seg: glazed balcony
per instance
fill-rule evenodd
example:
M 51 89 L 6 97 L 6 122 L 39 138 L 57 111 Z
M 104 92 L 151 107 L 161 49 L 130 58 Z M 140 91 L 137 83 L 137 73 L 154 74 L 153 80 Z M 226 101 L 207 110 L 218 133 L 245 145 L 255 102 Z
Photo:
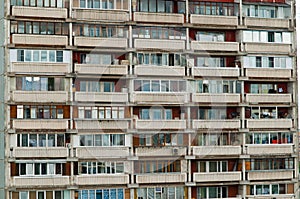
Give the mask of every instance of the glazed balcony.
M 23 176 L 21 177 L 13 177 L 11 183 L 12 183 L 11 186 L 16 187 L 37 187 L 35 186 L 42 187 L 49 187 L 49 185 L 60 187 L 58 186 L 68 186 L 70 182 L 69 180 L 69 176 L 31 176 L 25 177 L 27 176 Z
M 12 123 L 14 129 L 29 129 L 27 130 L 34 129 L 54 129 L 52 130 L 58 129 L 56 130 L 61 129 L 63 130 L 68 129 L 68 120 L 66 119 L 14 119 Z
M 137 92 L 132 94 L 132 101 L 133 103 L 148 104 L 159 104 L 163 103 L 172 104 L 182 104 L 187 103 L 189 99 L 189 95 L 187 93 L 179 92 Z
M 107 65 L 89 64 L 75 64 L 75 73 L 79 74 L 79 75 L 83 74 L 96 75 L 127 75 L 127 65 Z
M 201 173 L 194 173 L 193 176 L 193 181 L 196 182 L 221 182 L 236 181 L 240 181 L 241 179 L 241 172 L 237 171 L 238 172 L 227 171 L 229 172 L 219 172 Z
M 184 183 L 186 180 L 186 174 L 184 173 L 152 173 L 150 174 L 137 174 L 136 177 L 136 183 L 139 184 L 144 184 L 161 183 Z
M 235 156 L 241 155 L 241 146 L 237 146 L 228 145 L 224 146 L 192 146 L 192 154 L 196 156 L 218 156 L 237 155 Z
M 56 158 L 61 157 L 65 158 L 68 157 L 68 149 L 65 147 L 15 147 L 13 151 L 13 157 L 18 158 Z
M 50 103 L 48 102 L 58 103 L 62 102 L 64 103 L 68 101 L 68 92 L 64 91 L 21 91 L 17 90 L 19 91 L 12 91 L 11 98 L 12 101 L 17 102 L 37 102 L 45 103 L 43 102 Z
M 237 26 L 238 24 L 238 17 L 234 16 L 221 16 L 205 15 L 191 14 L 190 17 L 190 23 L 193 24 L 201 25 L 218 26 L 227 26 L 225 27 L 232 26 Z
M 170 77 L 179 76 L 185 76 L 185 67 L 177 66 L 152 66 L 142 65 L 139 65 L 135 66 L 135 74 L 141 76 L 172 76 Z
M 239 50 L 239 43 L 237 42 L 213 42 L 195 41 L 191 41 L 191 48 L 192 50 L 201 51 L 224 51 L 228 52 L 231 51 L 238 52 Z
M 92 102 L 124 102 L 122 103 L 128 102 L 128 95 L 127 93 L 115 92 L 75 92 L 75 101 Z
M 234 119 L 218 119 L 214 120 L 206 119 L 202 119 L 200 120 L 193 120 L 192 125 L 193 129 L 239 129 L 240 127 L 240 120 Z
M 248 174 L 248 180 L 280 180 L 289 179 L 293 179 L 293 170 L 270 170 L 268 171 L 248 171 L 247 176 Z
M 271 18 L 259 18 L 249 17 L 245 17 L 244 22 L 246 27 L 247 26 L 255 27 L 272 28 L 284 28 L 286 29 L 290 27 L 290 23 L 289 19 L 285 19 Z
M 280 154 L 279 155 L 293 154 L 294 153 L 292 144 L 250 144 L 246 145 L 246 154 L 251 155 L 263 155 L 267 154 L 274 155 Z
M 70 73 L 70 65 L 66 63 L 45 63 L 27 62 L 13 62 L 10 66 L 9 70 L 13 73 Z
M 246 102 L 249 103 L 256 103 L 254 104 L 261 103 L 285 103 L 287 104 L 292 103 L 292 95 L 290 94 L 246 94 Z
M 134 47 L 138 49 L 151 49 L 170 50 L 184 50 L 185 48 L 185 42 L 184 40 L 162 39 L 134 39 Z
M 125 38 L 113 38 L 115 37 L 107 38 L 95 37 L 91 37 L 75 36 L 74 39 L 74 45 L 77 46 L 89 47 L 98 48 L 127 48 L 128 44 L 127 43 L 127 39 Z
M 165 146 L 161 147 L 141 147 L 135 148 L 135 155 L 138 156 L 155 156 L 153 157 L 162 156 L 181 156 L 186 155 L 187 149 L 186 147 L 179 147 L 173 146 L 175 147 L 168 146 Z
M 192 74 L 193 76 L 210 77 L 239 77 L 240 74 L 239 69 L 240 68 L 232 68 L 226 67 L 228 68 L 221 67 L 223 68 L 217 67 L 193 67 L 192 70 Z
M 177 119 L 179 120 L 137 120 L 136 123 L 136 129 L 144 130 L 161 129 L 174 129 L 172 130 L 181 129 L 186 129 L 186 120 L 181 120 Z
M 264 68 L 246 68 L 246 72 L 245 73 L 247 77 L 265 78 L 291 78 L 292 76 L 292 70 L 290 69 L 282 69 Z
M 12 42 L 13 44 L 22 45 L 35 45 L 54 46 L 67 46 L 68 44 L 68 38 L 67 36 L 51 35 L 42 35 L 24 34 L 13 34 L 12 37 Z
M 247 119 L 246 122 L 247 128 L 252 129 L 271 129 L 269 128 L 276 129 L 289 129 L 293 127 L 293 123 L 292 119 Z
M 73 18 L 77 19 L 78 20 L 82 20 L 101 21 L 118 22 L 122 22 L 129 21 L 129 15 L 128 11 L 122 10 L 108 10 L 90 9 L 74 9 L 73 12 Z
M 268 43 L 246 43 L 244 44 L 245 52 L 252 53 L 274 53 L 287 54 L 291 53 L 291 45 L 289 44 Z
M 129 121 L 127 120 L 117 120 L 119 119 L 113 120 L 115 119 L 109 120 L 84 120 L 76 119 L 75 122 L 75 128 L 79 130 L 106 130 L 110 129 L 119 130 L 125 130 L 129 128 Z
M 81 158 L 122 158 L 126 158 L 128 155 L 129 157 L 129 148 L 127 147 L 118 147 L 114 146 L 110 147 L 100 147 L 94 146 L 96 147 L 78 147 L 76 150 L 76 157 Z
M 94 185 L 98 184 L 105 185 L 115 185 L 128 184 L 129 182 L 129 176 L 125 174 L 97 174 L 93 175 L 83 175 L 75 176 L 75 184 L 80 186 L 85 185 Z
M 68 12 L 66 8 L 59 8 L 41 7 L 36 7 L 18 6 L 13 6 L 12 9 L 12 16 L 23 17 L 28 17 L 47 18 L 56 18 L 54 19 L 61 18 L 66 19 L 68 16 L 67 12 Z
M 218 93 L 193 93 L 192 96 L 192 102 L 202 103 L 217 104 L 222 103 L 220 104 L 233 103 L 239 103 L 240 101 L 240 94 L 230 93 L 216 94 Z
M 184 16 L 183 14 L 171 13 L 157 13 L 139 12 L 135 12 L 133 16 L 134 17 L 134 21 L 139 22 L 151 22 L 158 23 L 156 22 L 171 23 L 180 24 L 184 23 Z

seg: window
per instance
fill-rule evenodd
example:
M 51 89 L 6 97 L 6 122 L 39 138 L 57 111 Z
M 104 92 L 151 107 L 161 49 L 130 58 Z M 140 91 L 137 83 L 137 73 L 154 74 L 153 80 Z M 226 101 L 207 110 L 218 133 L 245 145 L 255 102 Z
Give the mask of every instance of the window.
M 28 191 L 12 192 L 14 196 L 14 193 L 18 193 L 19 196 L 18 199 L 29 199 L 29 196 L 34 196 L 34 198 L 39 199 L 63 199 L 64 197 L 64 192 L 69 192 L 67 191 L 57 190 L 53 191 L 47 190 L 49 191 L 42 191 L 38 190 L 40 191 Z M 10 199 L 15 199 L 14 197 Z
M 150 108 L 144 109 L 140 109 L 140 118 L 142 119 L 159 120 L 168 120 L 173 119 L 172 114 L 172 109 L 164 109 L 154 108 L 148 109 Z
M 195 86 L 196 92 L 201 93 L 240 93 L 240 84 L 242 84 L 238 81 L 232 80 L 196 80 L 195 82 Z
M 225 67 L 226 63 L 226 58 L 222 57 L 197 57 L 196 60 L 196 67 Z
M 186 83 L 185 81 L 177 80 L 135 80 L 134 83 L 134 87 L 135 91 L 148 92 L 185 92 L 186 90 Z M 157 88 L 157 86 L 159 86 L 159 90 L 151 87 L 154 86 Z
M 124 112 L 125 108 L 123 107 L 78 107 L 78 118 L 83 119 L 91 118 L 94 119 L 123 119 L 124 117 Z
M 137 63 L 134 64 L 137 64 L 144 65 L 163 66 L 186 66 L 186 60 L 185 55 L 168 53 L 138 53 L 136 54 L 134 59 L 137 59 Z
M 276 158 L 272 159 L 251 159 L 251 170 L 273 170 L 290 169 L 294 169 L 294 162 L 293 158 Z
M 163 133 L 158 133 L 160 134 L 140 134 L 137 136 L 139 140 L 139 146 L 182 146 L 183 144 L 184 135 L 182 134 Z
M 185 192 L 183 187 L 149 187 L 147 188 L 138 188 L 137 191 L 137 195 L 138 199 L 156 198 L 157 199 L 161 198 L 166 199 L 181 199 L 185 198 Z
M 80 135 L 80 146 L 125 146 L 125 135 L 123 134 L 94 134 L 90 135 Z
M 76 36 L 95 37 L 115 38 L 126 38 L 127 36 L 127 29 L 123 26 L 107 26 L 95 24 L 96 25 L 80 24 L 74 24 L 74 28 L 75 34 Z
M 226 187 L 198 187 L 197 190 L 197 199 L 201 199 L 218 198 L 228 198 L 228 188 Z
M 255 5 L 248 5 L 244 4 L 243 6 L 243 10 L 244 14 L 245 15 L 249 17 L 266 18 L 290 18 L 291 15 L 290 10 L 292 8 L 288 7 L 278 6 L 273 6 Z
M 180 1 L 176 2 L 169 0 L 153 0 L 155 1 L 149 0 L 138 0 L 136 10 L 139 12 L 149 12 L 158 13 L 156 12 L 165 13 L 185 13 L 185 3 L 184 1 Z
M 75 195 L 79 194 L 78 195 L 78 199 L 115 199 L 124 199 L 125 197 L 124 189 L 120 188 L 117 189 L 109 188 L 105 189 L 101 189 L 95 190 L 92 189 L 88 190 L 79 190 L 75 191 Z
M 195 36 L 196 37 L 196 41 L 213 42 L 224 42 L 225 40 L 225 33 L 215 32 L 206 32 L 198 31 Z
M 17 118 L 22 119 L 60 119 L 64 118 L 63 113 L 64 113 L 63 108 L 62 106 L 45 106 L 39 105 L 41 106 L 29 105 L 18 105 L 17 108 Z
M 249 144 L 293 144 L 293 134 L 291 133 L 279 132 L 275 132 L 277 133 L 248 133 L 246 143 Z
M 134 164 L 135 172 L 136 174 L 143 173 L 166 173 L 181 172 L 181 164 L 180 160 L 153 160 L 149 161 L 136 161 Z
M 224 3 L 204 2 L 192 1 L 190 2 L 189 3 L 189 10 L 190 14 L 212 15 L 231 16 L 237 16 L 238 10 L 238 6 L 237 4 L 229 3 Z
M 106 82 L 88 81 L 80 81 L 80 91 L 85 92 L 115 92 L 115 83 L 113 82 Z
M 81 58 L 81 63 L 86 64 L 109 65 L 111 65 L 113 60 L 113 55 L 111 54 L 80 54 Z
M 70 135 L 68 134 L 52 134 L 40 133 L 38 134 L 17 134 L 17 147 L 65 147 L 65 145 L 70 139 Z
M 111 174 L 124 173 L 124 162 L 80 162 L 79 165 L 79 173 L 82 174 Z
M 261 42 L 280 43 L 284 43 L 291 44 L 291 40 L 292 36 L 291 33 L 287 32 L 277 32 L 259 31 L 243 31 L 243 41 L 246 42 Z
M 64 80 L 63 78 L 43 77 L 16 77 L 16 86 L 17 90 L 30 91 L 63 91 L 65 90 L 64 85 Z
M 282 194 L 286 194 L 287 190 L 287 188 L 285 188 L 289 185 L 285 184 L 259 184 L 255 185 L 250 185 L 250 189 L 251 195 L 265 195 Z
M 186 33 L 185 29 L 179 28 L 174 28 L 156 27 L 136 27 L 132 29 L 133 33 L 133 38 L 152 39 L 159 39 L 182 40 L 186 40 Z
M 240 137 L 238 134 L 234 133 L 216 133 L 213 132 L 209 133 L 205 133 L 197 134 L 195 138 L 196 147 L 197 146 L 218 146 L 235 145 L 239 145 L 241 144 Z
M 26 34 L 33 34 L 52 35 L 68 35 L 69 29 L 69 27 L 67 23 L 63 23 L 55 22 L 57 23 L 45 22 L 32 22 L 26 21 L 28 22 L 18 21 L 13 21 L 11 24 L 11 33 Z M 25 22 L 26 24 L 26 25 L 24 24 Z
M 23 176 L 32 176 L 49 175 L 62 175 L 62 171 L 64 166 L 64 163 L 41 163 L 43 162 L 39 163 L 35 162 L 36 163 L 17 163 L 18 168 L 19 166 L 20 175 Z
M 257 67 L 261 68 L 285 68 L 290 69 L 293 67 L 292 64 L 292 58 L 290 57 L 252 57 L 248 56 L 250 57 L 244 57 L 244 66 L 247 68 Z

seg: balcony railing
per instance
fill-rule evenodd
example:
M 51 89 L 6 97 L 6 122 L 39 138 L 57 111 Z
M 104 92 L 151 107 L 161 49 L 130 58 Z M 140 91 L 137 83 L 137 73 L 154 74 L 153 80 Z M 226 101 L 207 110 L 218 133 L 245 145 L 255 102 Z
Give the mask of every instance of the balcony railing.
M 129 21 L 129 15 L 128 11 L 116 10 L 107 10 L 89 9 L 74 9 L 74 13 L 73 18 L 77 19 L 78 20 L 84 20 L 101 21 L 118 22 L 122 21 L 121 22 Z
M 246 94 L 246 102 L 251 103 L 292 103 L 292 98 L 291 94 Z
M 127 120 L 117 120 L 119 119 L 113 120 L 84 120 L 76 119 L 75 121 L 75 125 L 76 129 L 81 130 L 94 130 L 103 130 L 110 129 L 121 130 L 125 130 L 129 128 L 129 121 Z
M 246 146 L 246 154 L 253 155 L 261 155 L 268 154 L 272 155 L 281 154 L 285 155 L 288 154 L 292 154 L 294 153 L 292 144 L 249 144 L 247 145 Z
M 65 8 L 58 8 L 40 7 L 35 7 L 17 6 L 13 6 L 12 9 L 12 16 L 23 17 L 29 17 L 48 18 L 67 18 L 67 9 Z
M 83 175 L 75 176 L 75 183 L 78 185 L 95 185 L 99 184 L 104 185 L 113 185 L 128 184 L 129 182 L 129 176 L 125 174 L 98 174 L 96 175 Z
M 186 180 L 186 174 L 184 173 L 152 173 L 150 174 L 140 174 L 136 175 L 136 183 L 140 184 L 144 184 L 161 183 L 184 183 Z
M 68 186 L 70 183 L 69 176 L 39 176 L 37 177 L 33 176 L 27 177 L 23 176 L 21 177 L 13 177 L 12 182 L 12 186 L 15 187 L 31 187 L 35 186 L 44 187 L 49 187 L 49 185 L 56 187 L 63 186 Z
M 225 67 L 227 68 L 221 67 L 223 68 L 217 67 L 193 67 L 192 70 L 192 75 L 195 76 L 200 76 L 205 78 L 206 77 L 238 77 L 239 75 L 239 68 L 235 68 Z
M 116 157 L 122 158 L 126 158 L 128 155 L 129 157 L 129 148 L 127 147 L 119 147 L 115 146 L 107 147 L 100 147 L 94 146 L 96 147 L 78 147 L 76 153 L 78 158 L 118 158 Z
M 137 92 L 132 94 L 132 102 L 136 103 L 145 104 L 157 104 L 157 103 L 180 104 L 187 103 L 189 99 L 188 97 L 189 97 L 187 93 L 179 92 Z
M 68 92 L 64 91 L 13 91 L 11 97 L 14 102 L 51 102 L 55 103 L 64 102 L 64 103 L 68 101 Z
M 245 17 L 244 22 L 246 26 L 260 27 L 277 28 L 289 28 L 289 23 L 290 25 L 289 19 L 285 19 L 271 18 L 259 18 L 249 17 Z
M 265 68 L 246 68 L 246 72 L 245 72 L 247 77 L 267 78 L 291 78 L 292 76 L 292 70 L 290 69 L 283 69 Z
M 247 124 L 246 127 L 250 129 L 271 129 L 269 128 L 276 129 L 288 129 L 293 127 L 293 123 L 292 119 L 248 119 L 246 123 Z
M 169 39 L 171 40 L 163 39 L 134 39 L 134 47 L 140 49 L 154 49 L 173 50 L 180 50 L 178 49 L 184 50 L 185 48 L 185 41 L 183 40 L 175 40 Z
M 134 21 L 143 22 L 154 22 L 173 23 L 180 24 L 184 23 L 184 16 L 183 14 L 171 13 L 157 13 L 139 12 L 135 12 L 134 15 Z
M 74 39 L 74 45 L 77 46 L 81 46 L 97 48 L 127 48 L 128 44 L 127 43 L 127 39 L 125 38 L 108 38 L 90 37 L 86 37 L 76 36 Z
M 214 104 L 225 103 L 239 103 L 240 101 L 240 94 L 230 93 L 224 93 L 220 94 L 212 93 L 193 93 L 192 96 L 192 102 L 197 102 Z
M 13 126 L 11 126 L 15 129 L 68 129 L 68 120 L 66 119 L 18 119 L 16 120 L 17 119 L 13 120 Z
M 212 42 L 196 41 L 192 41 L 191 44 L 191 48 L 192 50 L 203 51 L 232 51 L 236 52 L 239 51 L 239 43 L 237 42 Z
M 128 102 L 128 95 L 127 93 L 115 92 L 75 92 L 75 101 L 95 102 Z
M 223 119 L 225 120 L 220 119 L 216 120 L 203 119 L 201 120 L 193 120 L 192 124 L 194 129 L 239 129 L 240 127 L 240 120 L 234 119 Z
M 179 120 L 137 120 L 136 123 L 136 129 L 145 129 L 143 130 L 149 129 L 147 130 L 156 129 L 186 129 L 186 120 L 181 120 L 177 119 Z
M 107 65 L 107 66 L 95 64 L 75 64 L 75 72 L 78 74 L 83 74 L 102 75 L 126 75 L 127 73 L 127 65 Z
M 13 44 L 28 45 L 36 45 L 55 46 L 67 46 L 68 44 L 68 38 L 67 36 L 51 35 L 41 35 L 23 34 L 13 34 L 12 37 L 12 42 Z
M 27 62 L 15 62 L 10 65 L 10 72 L 17 73 L 69 73 L 70 71 L 70 65 L 66 63 L 45 63 Z
M 20 158 L 56 158 L 61 157 L 65 158 L 68 157 L 68 149 L 65 147 L 15 147 L 13 151 L 13 157 Z
M 168 146 L 163 146 L 165 147 L 139 147 L 135 149 L 135 155 L 138 156 L 175 156 L 179 156 L 186 155 L 187 150 L 186 147 L 175 147 L 177 146 L 172 147 Z
M 263 43 L 259 42 L 261 43 L 244 43 L 245 51 L 249 53 L 249 52 L 258 53 L 273 53 L 288 54 L 292 52 L 291 50 L 291 46 L 290 44 L 286 44 L 270 43 Z
M 214 25 L 221 26 L 219 25 L 226 26 L 237 26 L 238 24 L 238 17 L 234 16 L 221 16 L 205 15 L 191 14 L 190 17 L 190 21 L 192 24 L 207 25 Z
M 196 182 L 218 182 L 235 181 L 240 181 L 241 179 L 241 172 L 235 172 L 229 171 L 227 172 L 220 172 L 202 173 L 194 173 L 193 176 L 193 181 Z
M 289 179 L 293 179 L 293 170 L 284 170 L 286 171 L 280 170 L 272 170 L 268 171 L 249 171 L 247 175 L 248 175 L 248 180 L 280 180 Z
M 185 76 L 185 67 L 175 66 L 151 66 L 141 65 L 137 65 L 135 68 L 135 73 L 136 75 L 147 76 L 172 76 L 170 77 L 179 76 Z
M 241 146 L 236 146 L 229 145 L 225 146 L 192 146 L 192 154 L 198 156 L 206 156 L 223 155 L 240 155 L 241 153 Z

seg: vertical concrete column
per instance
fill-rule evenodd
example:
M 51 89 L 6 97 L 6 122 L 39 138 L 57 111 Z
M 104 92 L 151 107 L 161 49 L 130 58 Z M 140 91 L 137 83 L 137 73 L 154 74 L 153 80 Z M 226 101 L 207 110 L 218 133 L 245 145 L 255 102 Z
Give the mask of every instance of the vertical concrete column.
M 73 46 L 73 34 L 72 27 L 72 23 L 69 23 L 69 46 Z

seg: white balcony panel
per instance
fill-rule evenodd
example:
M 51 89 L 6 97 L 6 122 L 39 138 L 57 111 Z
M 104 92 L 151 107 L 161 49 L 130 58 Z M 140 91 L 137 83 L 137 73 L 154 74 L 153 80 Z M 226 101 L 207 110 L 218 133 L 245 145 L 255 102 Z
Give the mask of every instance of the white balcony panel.
M 16 129 L 68 129 L 68 120 L 64 119 L 19 119 L 17 120 L 13 120 L 13 128 Z
M 127 73 L 127 65 L 108 65 L 106 66 L 94 64 L 75 64 L 75 73 L 79 74 L 83 74 L 102 75 L 126 75 Z
M 90 9 L 74 9 L 74 13 L 73 18 L 74 18 L 78 20 L 82 20 L 103 21 L 116 22 L 125 21 L 129 21 L 129 15 L 128 11 L 116 10 L 108 10 Z
M 184 173 L 165 173 L 167 174 L 161 173 L 153 173 L 151 174 L 142 174 L 136 175 L 136 183 L 141 184 L 161 183 L 184 183 L 186 180 L 186 174 Z
M 110 147 L 78 147 L 77 150 L 77 154 L 76 154 L 78 158 L 111 158 L 122 157 L 124 158 L 128 156 L 129 154 L 129 148 L 127 147 L 117 147 L 114 146 Z
M 192 102 L 210 103 L 212 104 L 223 103 L 221 104 L 232 103 L 239 103 L 240 101 L 240 94 L 226 93 L 221 94 L 211 93 L 193 93 L 192 96 Z
M 13 6 L 12 9 L 12 16 L 25 17 L 29 17 L 48 18 L 67 18 L 67 9 L 65 8 L 58 8 L 40 7 L 35 7 L 17 6 Z
M 184 67 L 176 66 L 153 66 L 139 65 L 135 67 L 135 74 L 137 75 L 154 76 L 185 76 L 185 69 Z
M 193 120 L 193 128 L 196 129 L 239 129 L 240 127 L 240 120 L 232 119 L 227 119 L 223 120 Z
M 272 199 L 270 198 L 275 199 L 295 199 L 295 196 L 292 194 L 285 194 L 277 195 L 279 194 L 275 194 L 273 195 L 263 196 L 255 195 L 257 196 L 252 196 L 250 195 L 245 198 L 248 199 Z
M 234 68 L 226 67 L 228 68 L 212 67 L 193 67 L 192 70 L 192 75 L 195 76 L 200 76 L 205 78 L 206 77 L 238 77 L 239 75 L 239 68 Z
M 185 49 L 185 41 L 183 40 L 171 40 L 163 39 L 134 39 L 134 47 L 140 49 L 153 49 L 172 50 L 181 50 Z
M 129 121 L 123 120 L 115 120 L 111 119 L 113 120 L 77 120 L 75 121 L 76 129 L 81 130 L 91 130 L 93 129 L 97 130 L 116 129 L 125 130 L 129 128 Z
M 97 175 L 83 175 L 75 176 L 75 183 L 80 186 L 81 185 L 100 185 L 98 184 L 105 185 L 113 185 L 128 184 L 129 182 L 129 176 L 125 174 L 101 174 Z
M 153 22 L 158 23 L 156 22 L 167 23 L 173 23 L 180 24 L 184 23 L 184 16 L 183 14 L 171 13 L 158 13 L 140 12 L 134 12 L 134 21 L 143 22 Z
M 233 172 L 230 171 L 226 172 L 220 172 L 202 173 L 194 173 L 193 176 L 194 182 L 216 182 L 233 181 L 240 181 L 241 179 L 241 172 Z
M 147 130 L 156 129 L 186 129 L 186 120 L 137 120 L 136 123 L 136 129 L 142 129 L 144 130 L 149 129 Z
M 212 42 L 196 41 L 192 41 L 191 44 L 191 48 L 192 50 L 205 51 L 235 51 L 235 52 L 239 51 L 239 43 L 237 42 Z
M 132 100 L 132 102 L 139 103 L 148 104 L 155 103 L 159 103 L 178 104 L 182 104 L 188 102 L 188 95 L 187 93 L 177 92 L 164 92 L 166 93 L 160 92 L 155 93 L 153 92 L 143 92 L 145 93 L 140 92 L 138 93 L 133 93 Z
M 292 76 L 292 70 L 290 69 L 283 69 L 265 68 L 246 68 L 246 76 L 249 77 L 266 78 L 291 78 Z
M 250 145 L 250 144 L 246 146 L 246 153 L 250 155 L 257 155 L 274 154 L 293 154 L 293 145 L 291 144 L 256 144 Z
M 127 48 L 127 39 L 125 38 L 111 38 L 85 37 L 76 36 L 74 39 L 74 45 L 77 46 L 83 46 L 97 48 Z
M 260 27 L 267 28 L 265 27 L 272 28 L 289 28 L 289 19 L 285 19 L 269 18 L 256 18 L 246 17 L 244 22 L 246 26 Z
M 12 184 L 12 186 L 21 187 L 25 187 L 42 186 L 46 187 L 53 186 L 68 186 L 70 182 L 69 181 L 69 177 L 67 176 L 43 176 L 39 177 L 13 177 Z
M 13 44 L 28 45 L 37 45 L 56 46 L 67 46 L 68 44 L 68 38 L 67 36 L 49 35 L 40 35 L 22 34 L 13 34 L 12 37 L 12 42 Z
M 204 25 L 208 25 L 225 26 L 237 26 L 238 24 L 238 17 L 234 16 L 219 16 L 205 15 L 191 14 L 190 17 L 190 23 L 195 24 Z
M 281 171 L 283 170 L 276 171 L 276 170 L 274 171 L 249 171 L 248 174 L 248 180 L 276 180 L 293 179 L 293 171 L 291 170 Z
M 68 155 L 68 149 L 65 147 L 17 147 L 13 149 L 14 157 L 19 158 L 55 158 L 62 157 L 66 158 Z
M 235 146 L 229 145 L 227 146 L 192 146 L 192 151 L 193 155 L 200 156 L 207 156 L 224 155 L 240 155 L 241 153 L 241 146 Z
M 289 54 L 291 51 L 291 46 L 290 44 L 286 44 L 270 43 L 245 43 L 245 51 L 249 53 L 272 53 Z
M 128 102 L 128 95 L 127 93 L 115 92 L 75 92 L 75 99 L 76 101 L 95 102 Z
M 246 102 L 251 103 L 290 103 L 292 102 L 292 98 L 291 94 L 246 94 Z
M 27 62 L 15 62 L 10 65 L 10 72 L 17 73 L 69 73 L 70 71 L 70 65 L 65 63 L 45 63 Z
M 67 102 L 68 100 L 68 93 L 65 91 L 13 91 L 12 94 L 12 100 L 15 102 L 54 102 L 52 103 Z
M 286 128 L 292 128 L 293 126 L 292 119 L 248 119 L 247 122 L 247 128 L 252 129 L 266 129 L 273 128 L 271 129 Z
M 138 156 L 179 156 L 186 155 L 186 153 L 187 149 L 184 147 L 172 147 L 166 146 L 164 147 L 139 147 L 135 149 L 135 155 Z

